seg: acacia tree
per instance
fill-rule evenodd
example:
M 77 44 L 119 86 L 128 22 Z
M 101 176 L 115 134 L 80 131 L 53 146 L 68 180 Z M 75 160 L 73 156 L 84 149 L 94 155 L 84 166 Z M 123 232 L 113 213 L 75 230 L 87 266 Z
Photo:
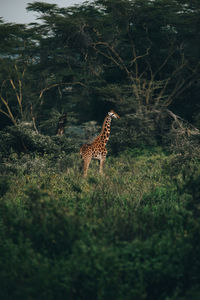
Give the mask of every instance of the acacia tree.
M 200 66 L 199 62 L 196 63 L 189 57 L 184 44 L 184 37 L 181 31 L 181 24 L 186 14 L 191 13 L 189 7 L 187 8 L 176 1 L 165 1 L 164 3 L 160 1 L 101 1 L 94 1 L 103 12 L 102 16 L 106 30 L 106 34 L 102 34 L 100 25 L 93 29 L 94 33 L 92 46 L 103 66 L 102 74 L 106 81 L 103 88 L 98 89 L 101 96 L 110 97 L 126 116 L 123 126 L 118 127 L 115 134 L 115 139 L 119 145 L 122 144 L 122 148 L 126 145 L 132 146 L 138 143 L 151 143 L 155 144 L 155 137 L 160 140 L 166 128 L 166 123 L 173 124 L 178 117 L 167 108 L 183 97 L 183 93 L 189 89 L 195 82 L 198 77 Z M 119 131 L 123 131 L 122 137 L 119 141 L 117 137 Z M 195 135 L 198 130 L 194 129 Z
M 164 2 L 156 1 L 96 1 L 95 3 L 100 5 L 106 15 L 107 25 L 112 24 L 108 29 L 112 33 L 105 35 L 99 32 L 99 28 L 94 29 L 96 34 L 92 45 L 97 54 L 105 58 L 103 64 L 107 63 L 105 71 L 111 68 L 117 72 L 117 68 L 123 75 L 125 80 L 120 78 L 121 83 L 125 81 L 128 86 L 129 94 L 132 89 L 132 95 L 136 99 L 139 106 L 144 105 L 148 108 L 155 105 L 169 106 L 175 98 L 179 96 L 196 78 L 199 71 L 199 63 L 195 65 L 191 65 L 186 56 L 184 50 L 183 42 L 180 38 L 178 30 L 178 26 L 183 16 L 179 14 L 182 9 L 182 5 L 175 1 L 168 1 Z M 113 76 L 113 84 L 116 78 Z
M 32 56 L 35 46 L 35 42 L 31 33 L 25 25 L 8 23 L 1 21 L 0 28 L 1 41 L 0 60 L 1 61 L 0 68 L 0 83 L 1 87 L 0 94 L 0 112 L 1 116 L 0 127 L 10 123 L 17 125 L 18 120 L 30 120 L 32 117 L 32 102 L 34 102 L 34 98 L 31 99 L 31 89 L 33 89 L 33 78 L 30 70 L 32 65 L 34 65 L 34 60 Z
M 72 88 L 76 96 L 70 99 L 75 102 L 78 92 L 81 96 L 78 102 L 81 111 L 88 110 L 90 105 L 94 109 L 99 106 L 111 105 L 117 96 L 119 102 L 123 99 L 132 97 L 135 106 L 148 108 L 154 106 L 168 106 L 185 91 L 195 78 L 199 68 L 199 64 L 191 64 L 185 49 L 183 35 L 181 31 L 181 25 L 185 16 L 191 13 L 190 7 L 186 8 L 184 4 L 174 0 L 163 1 L 157 0 L 153 1 L 145 0 L 140 1 L 116 0 L 97 0 L 91 3 L 86 3 L 78 7 L 64 8 L 60 9 L 56 5 L 37 2 L 28 5 L 28 9 L 40 13 L 44 24 L 37 27 L 42 33 L 40 40 L 40 61 L 39 68 L 44 70 L 44 78 L 40 93 L 40 97 L 44 96 L 44 92 L 48 92 L 48 99 L 51 92 L 56 97 L 51 89 L 57 89 L 59 96 L 63 95 L 64 87 Z M 87 102 L 86 97 L 91 99 Z
M 193 83 L 199 71 L 199 66 L 196 59 L 190 57 L 188 49 L 194 44 L 194 40 L 188 42 L 184 25 L 184 19 L 186 15 L 190 29 L 195 33 L 195 26 L 196 16 L 190 6 L 186 6 L 184 1 L 169 0 L 165 1 L 155 0 L 96 0 L 79 6 L 64 8 L 59 8 L 54 4 L 35 2 L 28 5 L 28 9 L 37 12 L 43 23 L 37 24 L 32 24 L 23 31 L 23 41 L 29 39 L 28 47 L 24 48 L 23 54 L 30 58 L 24 82 L 24 95 L 29 95 L 30 103 L 25 96 L 24 106 L 32 105 L 40 120 L 44 120 L 46 115 L 48 119 L 53 108 L 61 113 L 67 111 L 72 116 L 76 116 L 79 122 L 94 119 L 99 119 L 111 106 L 120 110 L 124 113 L 130 113 L 139 110 L 150 110 L 173 105 L 185 97 L 185 93 Z M 7 78 L 3 77 L 2 82 Z

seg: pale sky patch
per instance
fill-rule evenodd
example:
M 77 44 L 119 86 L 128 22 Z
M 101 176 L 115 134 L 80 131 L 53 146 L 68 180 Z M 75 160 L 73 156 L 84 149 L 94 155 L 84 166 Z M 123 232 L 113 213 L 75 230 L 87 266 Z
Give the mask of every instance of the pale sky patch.
M 36 19 L 39 15 L 36 13 L 31 12 L 27 12 L 26 8 L 28 3 L 32 3 L 37 1 L 34 0 L 0 0 L 0 17 L 2 17 L 5 22 L 22 23 L 29 23 L 38 21 Z M 65 7 L 72 6 L 76 4 L 80 4 L 84 2 L 84 0 L 38 0 L 38 2 L 44 2 L 53 4 L 57 4 L 60 7 Z

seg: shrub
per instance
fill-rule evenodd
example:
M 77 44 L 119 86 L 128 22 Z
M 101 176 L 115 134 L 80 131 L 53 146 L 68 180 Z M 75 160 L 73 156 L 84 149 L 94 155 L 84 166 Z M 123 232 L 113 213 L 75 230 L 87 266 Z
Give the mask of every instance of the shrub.
M 29 153 L 21 156 L 13 153 L 10 157 L 10 166 L 18 167 L 24 165 L 24 169 L 8 176 L 4 176 L 0 182 L 1 191 L 0 212 L 0 238 L 3 242 L 0 246 L 0 276 L 1 286 L 0 295 L 2 299 L 101 299 L 146 299 L 150 300 L 175 299 L 186 300 L 188 295 L 198 295 L 199 289 L 200 244 L 198 234 L 200 229 L 198 201 L 199 195 L 199 163 L 190 164 L 190 173 L 183 175 L 182 169 L 171 171 L 176 155 L 163 153 L 160 148 L 125 151 L 117 157 L 110 157 L 105 161 L 104 176 L 97 175 L 98 167 L 93 160 L 87 179 L 83 178 L 80 172 L 81 159 L 75 154 L 47 154 L 43 156 Z

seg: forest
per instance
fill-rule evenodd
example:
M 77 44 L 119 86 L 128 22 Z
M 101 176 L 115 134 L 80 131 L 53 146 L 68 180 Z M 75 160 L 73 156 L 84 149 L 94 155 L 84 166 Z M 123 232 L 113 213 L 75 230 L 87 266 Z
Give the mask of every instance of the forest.
M 35 1 L 28 4 L 27 10 L 35 13 L 38 21 L 28 24 L 7 23 L 0 17 L 0 239 L 0 299 L 22 299 L 119 300 L 200 300 L 200 96 L 200 0 L 92 0 L 79 5 L 60 7 L 56 4 Z M 99 174 L 99 162 L 92 159 L 87 176 L 83 178 L 83 162 L 80 156 L 80 147 L 85 143 L 91 143 L 100 132 L 105 117 L 113 109 L 121 118 L 112 120 L 110 136 L 107 146 L 108 153 L 103 170 L 103 174 Z

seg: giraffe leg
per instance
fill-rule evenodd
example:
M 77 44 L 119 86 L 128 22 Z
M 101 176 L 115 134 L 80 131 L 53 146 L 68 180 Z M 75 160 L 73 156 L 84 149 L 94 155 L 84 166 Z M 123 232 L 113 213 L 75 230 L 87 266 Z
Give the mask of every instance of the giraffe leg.
M 105 158 L 101 158 L 100 160 L 100 164 L 99 173 L 102 174 L 103 174 L 103 167 L 105 160 Z
M 83 173 L 83 177 L 86 177 L 87 175 L 88 170 L 90 162 L 91 162 L 91 157 L 86 157 L 84 160 Z

